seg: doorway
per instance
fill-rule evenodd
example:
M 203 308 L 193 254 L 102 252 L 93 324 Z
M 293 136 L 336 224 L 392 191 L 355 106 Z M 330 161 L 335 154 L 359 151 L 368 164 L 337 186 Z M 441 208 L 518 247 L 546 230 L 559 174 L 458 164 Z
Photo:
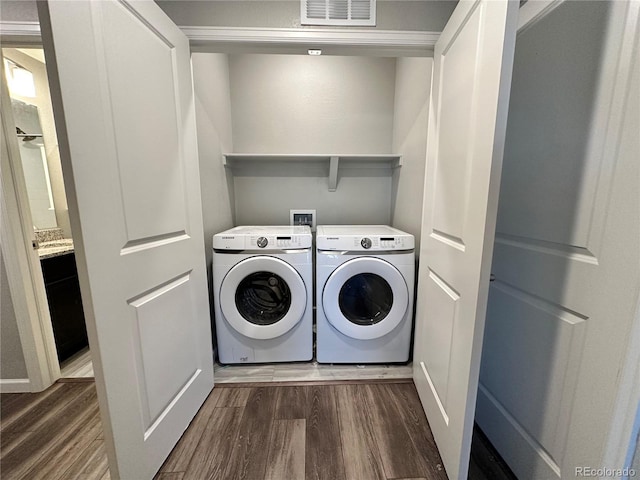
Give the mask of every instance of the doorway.
M 48 82 L 43 48 L 2 48 L 2 54 L 18 146 L 19 157 L 11 160 L 20 164 L 16 171 L 22 173 L 30 211 L 21 213 L 21 222 L 33 227 L 35 239 L 33 246 L 41 265 L 33 281 L 42 282 L 46 296 L 50 322 L 55 344 L 46 346 L 54 350 L 58 360 L 62 378 L 93 377 L 93 367 L 89 349 L 75 258 L 72 233 L 70 224 Z

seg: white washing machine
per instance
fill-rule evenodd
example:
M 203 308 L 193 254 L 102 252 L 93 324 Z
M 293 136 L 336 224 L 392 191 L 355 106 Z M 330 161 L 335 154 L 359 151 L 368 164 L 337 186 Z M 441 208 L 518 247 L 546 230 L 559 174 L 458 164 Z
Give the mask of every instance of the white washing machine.
M 213 276 L 216 332 L 219 361 L 224 364 L 258 363 L 300 361 L 309 361 L 313 358 L 312 259 L 312 235 L 308 226 L 240 226 L 215 235 L 213 239 Z
M 317 329 L 316 352 L 318 363 L 385 363 L 408 362 L 411 342 L 415 271 L 414 236 L 388 226 L 318 226 L 316 237 L 316 294 L 317 300 L 316 315 Z

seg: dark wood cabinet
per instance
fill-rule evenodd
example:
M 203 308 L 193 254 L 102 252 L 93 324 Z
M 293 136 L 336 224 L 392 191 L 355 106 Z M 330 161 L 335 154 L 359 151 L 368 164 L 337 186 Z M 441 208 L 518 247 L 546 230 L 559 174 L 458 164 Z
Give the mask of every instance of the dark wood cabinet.
M 87 346 L 88 342 L 77 271 L 74 253 L 70 253 L 41 260 L 43 273 L 52 322 L 59 361 L 63 361 Z

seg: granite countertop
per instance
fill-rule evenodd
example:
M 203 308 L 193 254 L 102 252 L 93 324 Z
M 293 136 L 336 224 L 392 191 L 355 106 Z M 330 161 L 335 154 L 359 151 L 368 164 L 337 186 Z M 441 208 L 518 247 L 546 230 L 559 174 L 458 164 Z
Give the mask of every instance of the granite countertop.
M 39 244 L 38 253 L 40 260 L 72 253 L 74 252 L 74 247 L 72 239 L 58 239 L 56 240 L 44 241 Z

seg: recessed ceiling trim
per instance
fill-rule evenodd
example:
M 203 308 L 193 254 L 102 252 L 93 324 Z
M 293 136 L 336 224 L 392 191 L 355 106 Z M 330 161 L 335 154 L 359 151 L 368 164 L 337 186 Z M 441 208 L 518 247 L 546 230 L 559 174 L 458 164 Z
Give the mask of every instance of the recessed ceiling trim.
M 224 45 L 229 46 L 240 46 L 247 45 L 271 47 L 284 46 L 292 47 L 301 46 L 330 46 L 365 47 L 386 49 L 390 48 L 399 49 L 421 50 L 431 52 L 441 32 L 377 30 L 293 28 L 212 27 L 204 26 L 179 26 L 190 41 L 191 45 L 208 46 Z M 35 42 L 41 40 L 40 27 L 37 22 L 14 22 L 2 21 L 0 25 L 0 34 L 3 38 L 12 37 L 20 37 L 21 39 Z
M 284 28 L 216 27 L 180 26 L 180 28 L 192 42 L 233 43 L 247 42 L 268 45 L 278 44 L 297 45 L 315 44 L 320 45 L 332 45 L 398 47 L 403 47 L 432 49 L 441 32 L 370 30 L 294 28 L 288 29 Z
M 41 34 L 39 22 L 23 21 L 25 22 L 13 21 L 0 21 L 0 36 L 3 41 L 12 41 L 13 38 L 19 39 L 21 43 L 30 44 L 36 44 L 41 43 Z

